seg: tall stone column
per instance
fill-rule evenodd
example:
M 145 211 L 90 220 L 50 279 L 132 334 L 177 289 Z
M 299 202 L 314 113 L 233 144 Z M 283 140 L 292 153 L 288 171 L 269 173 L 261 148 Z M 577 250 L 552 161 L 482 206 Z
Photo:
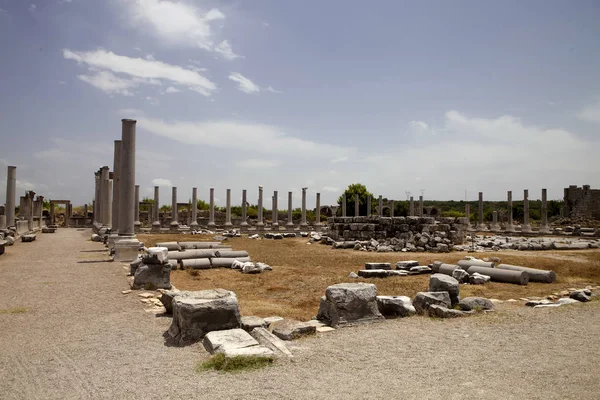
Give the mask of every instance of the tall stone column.
M 357 194 L 355 194 L 355 211 L 354 216 L 356 217 L 360 216 L 360 212 L 359 207 L 360 206 L 359 199 L 359 195 Z
M 231 189 L 226 189 L 226 217 L 225 226 L 230 227 L 232 226 L 231 217 Z
M 50 224 L 53 225 L 55 224 L 55 205 L 53 201 L 51 199 L 50 204 L 50 208 L 49 212 L 50 216 Z
M 383 217 L 383 199 L 382 195 L 379 195 L 378 202 L 378 215 L 379 217 Z
M 290 190 L 290 192 L 288 192 L 288 220 L 286 225 L 289 229 L 294 227 L 293 218 L 293 205 L 292 200 L 293 194 Z
M 301 208 L 302 213 L 300 228 L 305 228 L 309 225 L 307 224 L 306 211 L 306 202 L 307 188 L 305 187 L 306 188 L 302 188 L 302 210 Z
M 7 222 L 6 220 L 7 227 L 15 227 L 15 213 L 16 179 L 16 166 L 8 166 L 7 173 L 6 201 L 5 213 Z
M 424 215 L 423 197 L 422 195 L 420 196 L 419 197 L 419 217 L 423 217 Z
M 171 229 L 173 229 L 177 230 L 179 225 L 178 218 L 177 194 L 177 187 L 172 187 L 172 216 L 170 226 Z
M 320 203 L 320 193 L 316 193 L 316 209 L 315 214 L 316 212 L 315 221 L 315 226 L 321 226 L 320 211 L 321 206 Z
M 486 225 L 484 224 L 483 211 L 483 193 L 479 191 L 478 221 L 478 223 L 476 227 L 476 230 L 481 231 L 487 231 L 488 229 Z
M 83 222 L 85 226 L 86 222 L 86 221 L 88 217 L 88 204 L 84 204 L 84 208 L 83 212 L 84 216 L 84 220 Z M 40 219 L 42 216 L 41 210 L 40 209 Z M 42 201 L 42 209 L 43 207 L 43 199 Z
M 242 215 L 241 227 L 246 227 L 248 226 L 247 217 L 247 190 L 243 188 L 242 193 L 242 211 L 241 209 Z
M 101 222 L 103 226 L 109 226 L 112 221 L 108 218 L 109 210 L 111 203 L 111 199 L 109 196 L 109 183 L 108 185 L 109 177 L 109 167 L 104 165 L 101 169 L 101 203 Z
M 31 191 L 30 191 L 28 192 L 27 193 L 27 215 L 28 227 L 28 231 L 32 231 L 34 227 L 33 224 L 33 217 L 34 213 L 33 206 L 34 205 L 33 201 L 35 193 Z
M 370 217 L 372 214 L 372 203 L 371 205 L 372 200 L 370 195 L 368 195 L 367 198 L 367 208 L 366 215 Z
M 139 195 L 139 185 L 135 185 L 134 194 L 135 199 L 134 212 L 134 231 L 140 228 L 141 227 L 141 223 L 139 219 L 140 209 L 139 204 L 140 200 Z
M 124 119 L 122 121 L 121 156 L 119 186 L 120 196 L 119 207 L 119 239 L 115 244 L 115 252 L 114 261 L 129 262 L 137 259 L 140 243 L 135 237 L 135 185 L 136 167 L 135 163 L 136 147 L 136 120 Z
M 523 222 L 521 230 L 521 232 L 527 233 L 532 231 L 531 226 L 529 220 L 529 206 L 528 195 L 528 191 L 526 188 L 524 191 L 524 215 Z
M 193 188 L 192 189 L 192 194 L 191 215 L 191 220 L 190 227 L 192 228 L 196 228 L 198 227 L 197 216 L 197 188 L 195 187 Z
M 100 171 L 94 172 L 95 186 L 95 192 L 93 206 L 93 224 L 100 224 L 101 219 L 100 218 L 100 206 L 101 202 L 100 189 Z M 53 224 L 53 222 L 51 219 L 50 223 Z
M 274 193 L 272 197 L 272 227 L 275 231 L 279 229 L 278 216 L 278 191 L 274 191 Z
M 468 231 L 471 231 L 472 227 L 471 229 L 470 214 L 471 216 L 470 207 L 470 203 L 466 203 L 465 206 L 465 216 L 467 220 Z
M 409 202 L 409 216 L 415 216 L 414 201 L 414 199 L 411 195 Z
M 160 216 L 160 212 L 159 191 L 159 186 L 154 186 L 154 202 L 153 213 L 154 213 L 152 225 L 153 229 L 158 229 L 161 227 Z
M 347 215 L 347 201 L 346 196 L 344 193 L 342 196 L 342 217 L 346 217 Z
M 515 232 L 515 228 L 513 222 L 513 210 L 512 195 L 512 191 L 507 191 L 507 195 L 508 221 L 507 225 L 505 229 L 506 232 Z
M 256 226 L 258 227 L 262 227 L 264 226 L 263 217 L 263 187 L 259 185 L 258 190 L 259 188 L 258 199 L 258 211 L 257 222 Z
M 215 215 L 214 210 L 215 212 L 214 203 L 214 188 L 210 188 L 209 191 L 209 218 L 208 227 L 213 227 L 216 225 L 215 222 Z
M 547 195 L 547 189 L 543 188 L 542 191 L 542 200 L 541 219 L 541 223 L 539 231 L 541 233 L 547 234 L 550 233 L 550 228 L 548 222 L 548 218 Z
M 0 215 L 0 230 L 4 230 L 7 229 L 6 220 L 6 215 Z
M 118 234 L 119 222 L 120 188 L 120 166 L 121 160 L 122 140 L 115 140 L 114 143 L 113 176 L 113 184 L 112 203 L 111 232 L 111 236 Z
M 494 210 L 492 214 L 492 224 L 490 229 L 495 232 L 500 230 L 500 227 L 498 221 L 498 211 L 496 211 Z

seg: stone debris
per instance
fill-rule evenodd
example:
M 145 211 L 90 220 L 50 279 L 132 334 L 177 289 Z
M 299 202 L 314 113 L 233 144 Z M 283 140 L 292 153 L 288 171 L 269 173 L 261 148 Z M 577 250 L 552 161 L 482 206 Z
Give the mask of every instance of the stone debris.
M 369 278 L 386 278 L 390 276 L 406 276 L 410 274 L 405 271 L 386 270 L 382 269 L 373 269 L 371 270 L 358 270 L 358 277 Z
M 325 295 L 321 299 L 317 319 L 326 322 L 333 328 L 361 323 L 375 322 L 383 320 L 384 318 L 379 311 L 376 298 L 376 286 L 372 284 L 362 283 L 342 283 L 327 287 Z
M 266 347 L 259 344 L 260 343 L 247 332 L 241 329 L 231 329 L 229 330 L 213 331 L 206 334 L 203 340 L 203 345 L 207 351 L 212 354 L 221 353 L 227 357 L 244 356 L 255 356 L 268 357 L 274 355 L 273 351 Z
M 154 298 L 154 294 L 152 293 L 144 292 L 146 293 L 139 293 L 138 296 L 146 299 L 153 298 Z
M 582 302 L 586 302 L 590 301 L 590 297 L 591 293 L 588 289 L 588 291 L 584 290 L 576 290 L 571 292 L 569 297 L 572 299 Z
M 440 305 L 446 307 L 451 307 L 451 302 L 449 293 L 445 291 L 440 292 L 418 292 L 412 302 L 415 309 L 418 314 L 422 314 L 426 313 L 428 308 L 432 305 Z
M 94 242 L 103 242 L 103 237 L 97 234 L 92 234 L 91 237 L 91 241 Z
M 463 311 L 480 310 L 478 311 L 489 310 L 493 310 L 495 307 L 493 302 L 486 298 L 478 297 L 467 297 L 460 300 L 458 304 L 458 308 Z
M 130 293 L 133 291 L 131 290 L 124 290 L 120 292 L 125 295 Z
M 416 310 L 412 303 L 411 299 L 406 296 L 377 296 L 376 298 L 379 311 L 384 316 L 390 318 L 403 317 L 407 317 L 416 314 Z
M 452 277 L 455 279 L 460 283 L 468 283 L 469 281 L 470 275 L 464 270 L 460 268 L 456 268 L 452 273 Z
M 512 236 L 490 235 L 478 235 L 474 237 L 467 237 L 467 243 L 454 245 L 453 248 L 456 251 L 473 251 L 477 252 L 502 251 L 508 250 L 525 251 L 558 250 L 579 250 L 591 248 L 598 248 L 600 245 L 600 240 L 589 238 L 575 238 L 571 239 L 551 237 L 534 237 Z M 554 233 L 561 234 L 562 230 Z
M 248 316 L 244 317 L 241 317 L 241 328 L 248 332 L 251 332 L 254 328 L 258 328 L 259 327 L 263 328 L 267 326 L 267 324 L 264 319 L 259 317 L 253 316 Z
M 4 254 L 5 252 L 5 247 L 7 243 L 8 242 L 4 240 L 0 240 L 0 255 Z
M 279 316 L 271 316 L 273 317 L 268 317 L 264 318 L 264 322 L 265 321 L 267 327 L 270 327 L 273 323 L 284 320 L 284 318 Z
M 399 270 L 410 270 L 411 267 L 415 267 L 419 266 L 419 262 L 414 260 L 409 260 L 407 261 L 400 261 L 396 263 L 396 269 Z
M 428 307 L 427 312 L 428 316 L 436 318 L 453 318 L 466 316 L 471 314 L 475 311 L 463 311 L 454 309 L 450 309 L 444 306 L 436 304 L 432 304 Z
M 357 273 L 351 272 L 350 272 L 348 276 L 348 278 L 354 278 L 352 279 L 359 278 L 359 275 L 355 274 Z
M 34 234 L 26 234 L 21 236 L 21 241 L 24 242 L 32 242 L 36 240 L 36 235 Z
M 368 270 L 391 270 L 391 264 L 389 263 L 384 263 L 368 262 L 370 263 L 365 263 L 365 269 Z
M 471 284 L 480 285 L 490 281 L 492 277 L 475 272 L 469 276 L 469 283 Z
M 429 292 L 448 292 L 451 302 L 452 307 L 459 302 L 459 295 L 460 289 L 459 282 L 451 276 L 437 273 L 439 274 L 434 274 L 430 277 L 429 286 Z
M 42 228 L 42 233 L 54 233 L 56 232 L 56 228 L 52 228 L 45 226 L 43 227 Z
M 316 333 L 316 327 L 310 323 L 293 320 L 285 320 L 274 323 L 272 333 L 276 336 L 283 340 L 292 340 L 297 339 L 304 336 L 313 335 Z
M 293 355 L 286 346 L 282 340 L 266 329 L 262 327 L 258 327 L 251 330 L 250 335 L 260 344 L 264 346 L 273 351 L 274 355 L 279 356 L 283 356 L 291 358 L 293 357 Z

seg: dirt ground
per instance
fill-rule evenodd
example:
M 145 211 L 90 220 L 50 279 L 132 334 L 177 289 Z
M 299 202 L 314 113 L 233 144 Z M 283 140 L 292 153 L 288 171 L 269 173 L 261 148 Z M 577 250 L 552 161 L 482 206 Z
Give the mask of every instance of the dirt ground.
M 349 273 L 363 268 L 365 262 L 389 262 L 393 264 L 402 260 L 418 260 L 422 266 L 438 260 L 454 264 L 466 255 L 473 255 L 479 258 L 498 257 L 504 263 L 555 271 L 558 278 L 554 284 L 531 283 L 527 286 L 499 283 L 488 283 L 484 285 L 461 285 L 461 297 L 480 296 L 504 300 L 535 296 L 544 297 L 568 288 L 579 288 L 588 285 L 600 285 L 600 250 L 523 252 L 511 251 L 480 253 L 463 253 L 455 252 L 444 254 L 416 253 L 378 253 L 349 250 L 334 250 L 329 246 L 318 244 L 307 245 L 307 238 L 287 238 L 283 240 L 256 240 L 243 238 L 228 238 L 226 242 L 235 250 L 246 250 L 253 261 L 265 262 L 273 267 L 273 271 L 255 275 L 242 274 L 238 271 L 226 269 L 197 270 L 193 275 L 186 271 L 172 271 L 171 282 L 180 290 L 198 290 L 218 287 L 234 291 L 238 297 L 242 314 L 265 317 L 275 315 L 302 320 L 311 319 L 318 311 L 320 297 L 324 295 L 327 286 L 344 282 L 368 282 L 377 284 L 378 295 L 405 295 L 412 298 L 417 292 L 428 290 L 429 275 L 423 275 L 378 279 L 348 278 Z M 148 246 L 165 241 L 214 241 L 213 236 L 187 235 L 138 235 L 140 239 Z

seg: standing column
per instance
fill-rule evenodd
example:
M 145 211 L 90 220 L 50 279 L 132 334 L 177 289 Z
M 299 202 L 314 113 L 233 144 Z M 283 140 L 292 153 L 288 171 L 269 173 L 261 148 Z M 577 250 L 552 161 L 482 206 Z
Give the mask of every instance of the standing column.
M 106 199 L 107 203 L 107 215 L 105 216 L 105 220 L 106 226 L 108 226 L 112 229 L 112 205 L 113 185 L 113 181 L 110 179 L 106 181 L 107 193 Z M 67 214 L 66 221 L 67 227 L 69 224 L 69 218 Z M 66 208 L 68 211 L 68 204 Z
M 28 231 L 32 231 L 33 229 L 33 217 L 34 213 L 33 206 L 33 196 L 36 194 L 30 190 L 26 195 L 27 211 L 26 209 L 27 215 L 28 227 Z
M 419 217 L 423 217 L 424 215 L 423 198 L 422 194 L 420 197 L 419 195 Z
M 367 216 L 371 216 L 372 212 L 372 206 L 371 204 L 372 200 L 370 195 L 368 195 L 367 198 L 367 210 L 366 214 Z
M 479 196 L 478 219 L 478 223 L 476 227 L 477 230 L 482 231 L 487 231 L 488 229 L 484 223 L 483 214 L 483 193 L 479 191 Z
M 342 196 L 342 205 L 341 203 L 342 209 L 342 217 L 346 217 L 347 215 L 347 201 L 346 196 L 344 193 Z
M 259 188 L 258 199 L 258 209 L 257 222 L 256 226 L 258 227 L 262 227 L 264 226 L 263 219 L 263 187 L 259 185 L 258 190 Z
M 272 226 L 275 230 L 279 229 L 278 218 L 278 191 L 274 191 L 274 193 L 272 199 Z
M 15 227 L 15 207 L 16 185 L 16 166 L 8 166 L 7 175 L 6 200 L 6 205 L 5 210 L 7 227 Z
M 499 231 L 500 229 L 498 222 L 498 211 L 493 211 L 492 216 L 492 221 L 491 230 L 494 231 Z
M 547 197 L 547 189 L 542 189 L 542 196 L 541 223 L 540 227 L 539 232 L 545 234 L 550 233 L 550 228 L 548 224 L 548 218 Z
M 286 225 L 288 228 L 292 228 L 294 227 L 293 218 L 293 207 L 292 198 L 293 194 L 290 190 L 290 192 L 288 192 L 288 220 Z
M 217 224 L 215 224 L 214 203 L 214 188 L 210 188 L 209 193 L 210 191 L 209 200 L 209 220 L 208 225 L 209 227 L 213 227 Z
M 111 235 L 118 233 L 119 224 L 120 182 L 120 166 L 121 160 L 122 140 L 115 140 L 114 143 L 113 176 L 113 183 L 112 204 L 111 231 Z
M 415 216 L 414 203 L 414 199 L 411 195 L 409 202 L 409 216 Z
M 507 193 L 508 221 L 505 231 L 510 232 L 514 232 L 515 230 L 513 222 L 513 212 L 512 195 L 512 191 L 508 191 Z
M 154 186 L 154 202 L 153 213 L 154 213 L 152 225 L 154 229 L 158 229 L 161 227 L 160 216 L 159 192 L 159 186 Z
M 247 190 L 243 188 L 242 193 L 242 217 L 241 226 L 245 227 L 248 226 L 247 217 Z
M 395 202 L 394 200 L 390 200 L 390 217 L 394 217 L 394 211 L 395 213 L 394 207 L 395 209 Z
M 178 221 L 178 216 L 177 195 L 177 187 L 172 187 L 172 216 L 170 226 L 171 229 L 178 229 L 179 222 Z
M 360 216 L 359 203 L 359 195 L 357 194 L 355 194 L 355 211 L 354 216 L 356 217 Z
M 232 226 L 231 217 L 231 189 L 227 189 L 226 192 L 226 217 L 225 226 L 229 226 L 228 227 Z
M 470 214 L 471 216 L 470 207 L 470 203 L 466 203 L 465 206 L 465 215 L 467 223 L 467 230 L 470 231 L 471 229 Z
M 529 220 L 529 208 L 528 195 L 528 191 L 526 188 L 524 191 L 524 212 L 523 223 L 521 231 L 526 233 L 531 232 L 531 226 Z
M 83 223 L 85 226 L 88 216 L 88 204 L 84 204 L 84 212 L 83 210 L 84 218 Z M 42 218 L 42 213 L 40 209 L 40 218 Z M 43 199 L 42 201 L 42 209 L 43 207 Z
M 316 193 L 316 209 L 315 211 L 316 215 L 315 222 L 315 226 L 321 226 L 320 211 L 321 211 L 320 200 L 320 193 Z
M 101 199 L 100 192 L 100 171 L 94 172 L 95 186 L 95 192 L 93 206 L 93 224 L 99 224 L 101 220 L 100 219 L 100 197 Z M 53 222 L 51 219 L 50 223 L 53 224 Z
M 306 194 L 307 188 L 305 187 L 303 188 L 302 189 L 302 207 L 301 222 L 300 227 L 303 228 L 307 227 L 306 210 Z
M 109 183 L 108 185 L 109 177 L 109 167 L 104 165 L 101 169 L 101 222 L 103 226 L 108 226 L 112 222 L 109 218 L 109 207 L 111 202 L 111 198 L 109 196 Z
M 197 188 L 195 187 L 193 188 L 192 189 L 192 199 L 191 212 L 191 216 L 192 222 L 191 220 L 190 227 L 195 229 L 198 225 L 197 218 Z
M 139 206 L 139 185 L 135 185 L 134 194 L 135 199 L 134 212 L 134 230 L 139 228 L 141 226 L 141 222 L 139 220 L 140 209 Z
M 50 224 L 53 225 L 55 224 L 55 205 L 53 201 L 51 199 L 50 204 L 50 208 L 49 212 L 50 216 Z
M 378 199 L 378 215 L 379 217 L 383 217 L 383 198 L 381 194 Z

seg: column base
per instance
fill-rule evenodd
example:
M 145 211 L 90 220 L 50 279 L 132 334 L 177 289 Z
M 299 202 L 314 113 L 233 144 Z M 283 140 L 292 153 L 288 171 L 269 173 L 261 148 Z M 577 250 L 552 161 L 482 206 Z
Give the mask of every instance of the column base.
M 525 224 L 521 226 L 521 232 L 524 233 L 530 233 L 532 232 L 531 225 L 529 224 Z
M 225 222 L 224 226 L 227 227 L 231 227 L 234 225 L 230 222 Z
M 171 223 L 169 227 L 171 231 L 178 231 L 179 229 L 179 223 Z
M 107 247 L 112 250 L 115 246 L 116 241 L 120 240 L 119 239 L 119 237 L 118 233 L 111 233 L 108 237 L 107 243 Z
M 500 225 L 496 223 L 497 224 L 493 224 L 490 226 L 490 230 L 494 232 L 497 232 L 501 230 L 501 229 Z
M 137 259 L 139 254 L 140 242 L 135 237 L 123 237 L 115 242 L 115 250 L 114 261 L 123 262 L 131 262 Z
M 515 225 L 510 224 L 505 227 L 505 232 L 516 232 L 516 230 L 514 226 Z
M 279 231 L 279 224 L 277 223 L 273 223 L 271 226 L 271 230 L 274 231 Z
M 549 226 L 547 225 L 541 225 L 539 229 L 539 233 L 546 234 L 550 234 L 551 232 L 551 230 Z
M 190 227 L 193 228 L 198 228 L 199 226 L 198 222 L 196 221 L 194 221 L 190 223 Z
M 484 224 L 477 224 L 476 228 L 474 228 L 478 231 L 489 231 L 488 227 Z

